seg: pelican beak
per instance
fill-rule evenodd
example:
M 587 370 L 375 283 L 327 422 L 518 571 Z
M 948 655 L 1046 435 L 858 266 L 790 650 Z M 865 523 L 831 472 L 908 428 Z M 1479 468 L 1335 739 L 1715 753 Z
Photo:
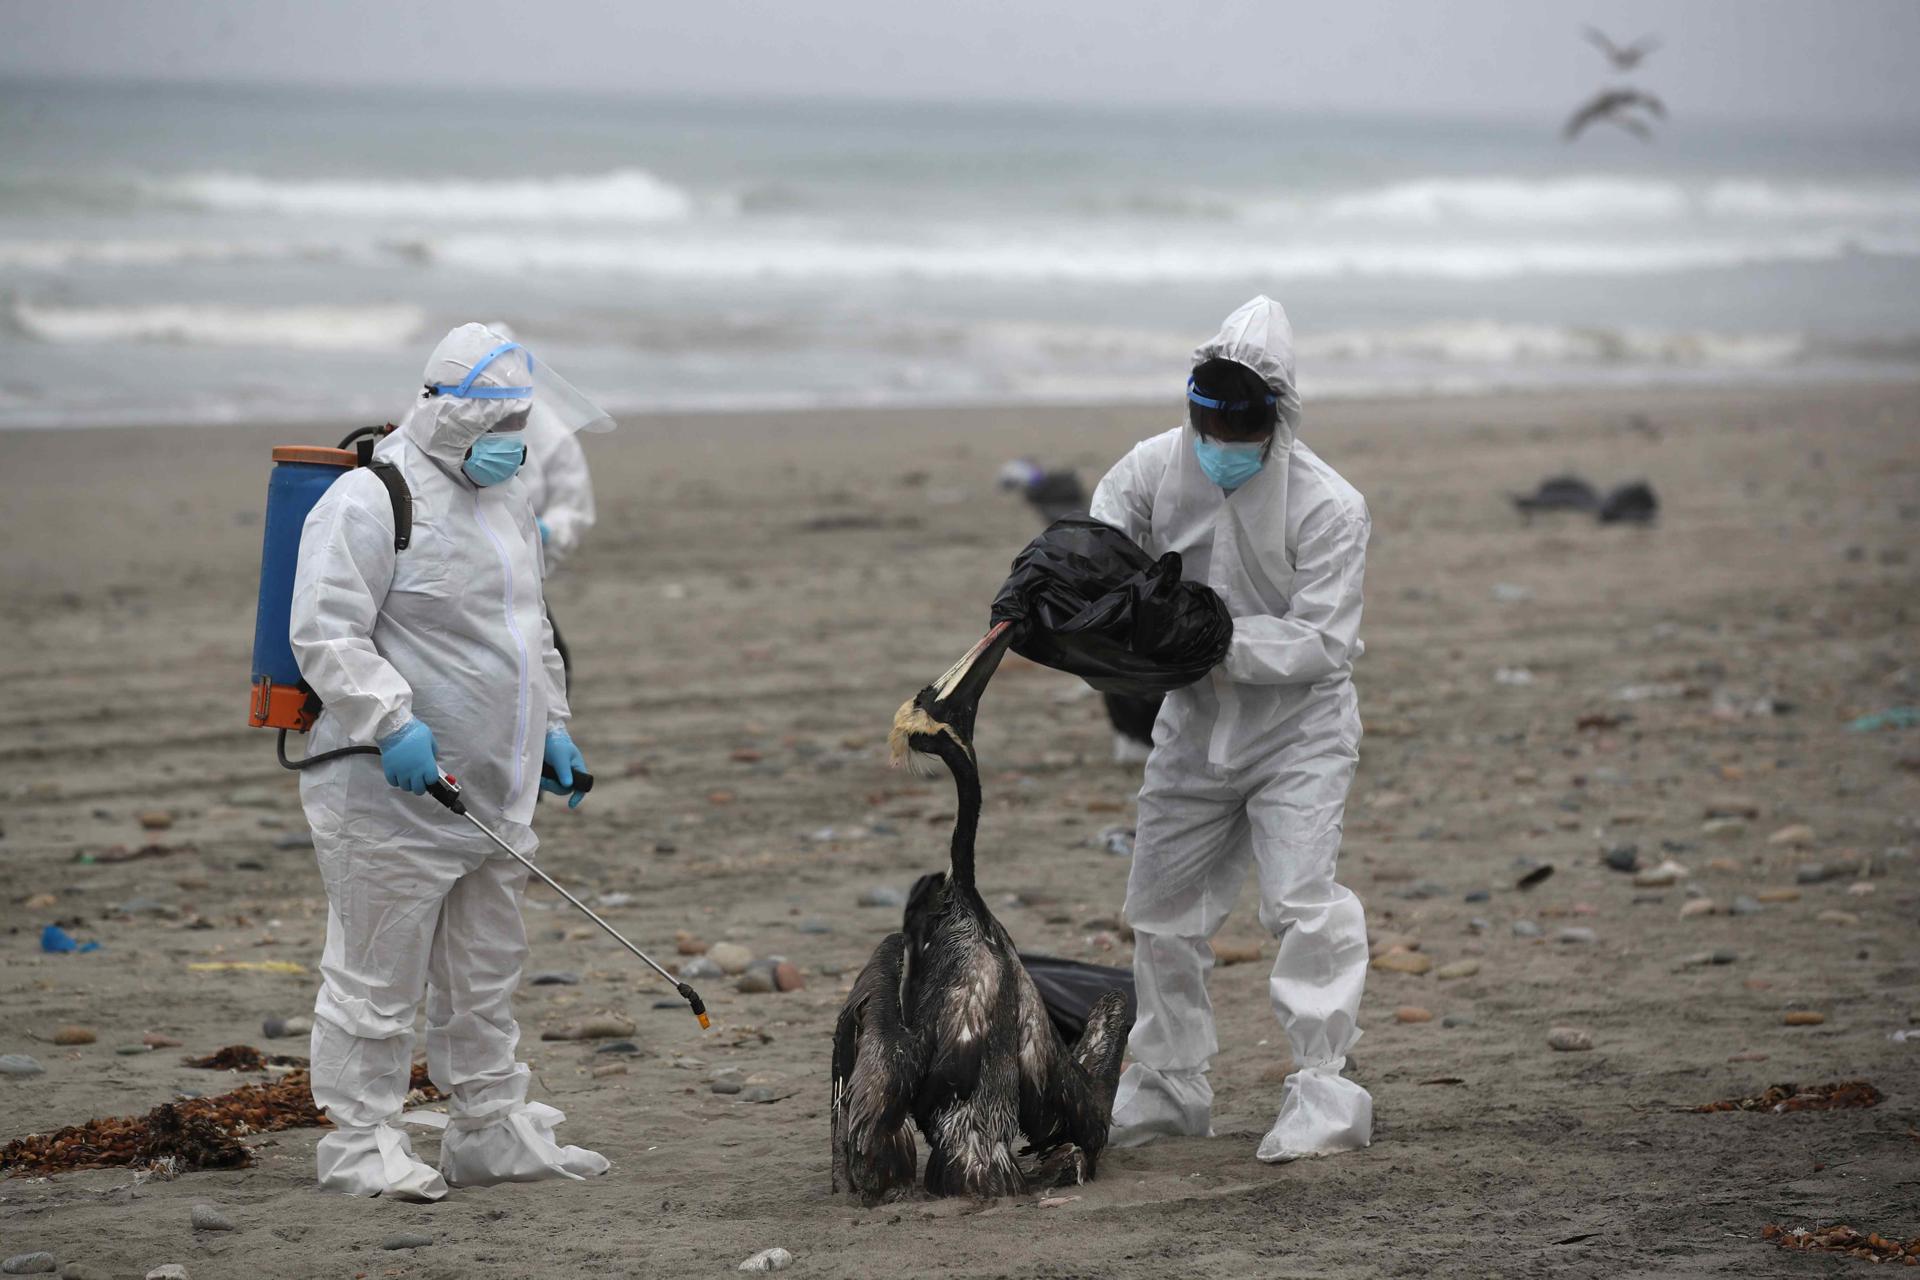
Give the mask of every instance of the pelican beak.
M 926 687 L 899 709 L 890 739 L 894 764 L 906 762 L 910 746 L 917 751 L 926 750 L 911 740 L 946 734 L 971 753 L 975 716 L 980 699 L 1015 636 L 1013 621 L 998 623 L 938 680 Z

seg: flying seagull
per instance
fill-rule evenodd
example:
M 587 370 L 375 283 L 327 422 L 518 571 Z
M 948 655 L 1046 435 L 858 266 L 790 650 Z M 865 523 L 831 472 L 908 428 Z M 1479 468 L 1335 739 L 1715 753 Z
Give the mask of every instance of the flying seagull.
M 1604 33 L 1593 27 L 1588 26 L 1583 29 L 1586 39 L 1603 53 L 1615 70 L 1624 72 L 1633 70 L 1648 56 L 1660 47 L 1661 42 L 1656 35 L 1645 36 L 1623 48 L 1614 44 Z
M 1646 121 L 1630 113 L 1643 109 L 1653 117 L 1664 120 L 1666 112 L 1663 102 L 1654 95 L 1631 89 L 1614 89 L 1600 92 L 1575 112 L 1563 126 L 1563 140 L 1572 142 L 1590 125 L 1602 121 L 1613 124 L 1645 141 L 1651 141 L 1652 131 Z

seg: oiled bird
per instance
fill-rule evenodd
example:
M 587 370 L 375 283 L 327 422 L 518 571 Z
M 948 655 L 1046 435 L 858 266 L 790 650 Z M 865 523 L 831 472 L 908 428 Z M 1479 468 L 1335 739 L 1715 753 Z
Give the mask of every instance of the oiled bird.
M 1648 142 L 1653 137 L 1649 123 L 1632 113 L 1642 111 L 1663 121 L 1667 114 L 1664 103 L 1655 95 L 1632 89 L 1613 89 L 1600 92 L 1572 114 L 1563 127 L 1563 141 L 1573 141 L 1590 125 L 1601 122 L 1612 124 Z

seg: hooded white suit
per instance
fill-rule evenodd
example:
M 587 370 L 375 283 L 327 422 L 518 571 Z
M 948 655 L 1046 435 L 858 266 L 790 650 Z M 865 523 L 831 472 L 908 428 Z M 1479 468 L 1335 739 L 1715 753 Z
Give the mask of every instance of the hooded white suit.
M 1294 1056 L 1277 1121 L 1257 1153 L 1270 1162 L 1361 1147 L 1371 1140 L 1371 1098 L 1339 1073 L 1354 1042 L 1368 956 L 1362 905 L 1334 879 L 1345 799 L 1353 776 L 1361 730 L 1350 672 L 1363 647 L 1358 638 L 1369 516 L 1362 496 L 1295 437 L 1300 417 L 1290 327 L 1280 304 L 1260 296 L 1236 311 L 1192 360 L 1231 359 L 1256 371 L 1277 397 L 1279 422 L 1263 469 L 1228 495 L 1198 465 L 1191 425 L 1142 441 L 1108 473 L 1095 492 L 1091 515 L 1126 532 L 1153 556 L 1179 551 L 1187 578 L 1213 586 L 1235 617 L 1231 650 L 1209 678 L 1166 698 L 1140 793 L 1138 835 L 1124 912 L 1135 931 L 1138 1017 L 1129 1042 L 1133 1063 L 1120 1083 L 1113 1116 L 1120 1145 L 1162 1134 L 1209 1134 L 1211 1094 L 1205 1071 L 1218 1048 L 1205 978 L 1213 965 L 1210 942 L 1233 905 L 1251 862 L 1258 882 L 1260 920 L 1279 940 L 1269 994 Z
M 518 904 L 527 872 L 436 802 L 388 785 L 377 755 L 353 755 L 303 772 L 301 793 L 330 907 L 312 1041 L 312 1093 L 337 1128 L 318 1144 L 320 1184 L 354 1193 L 436 1198 L 447 1191 L 440 1175 L 414 1158 L 406 1136 L 392 1127 L 408 1091 L 415 1016 L 425 998 L 429 1075 L 453 1100 L 440 1171 L 457 1184 L 598 1173 L 607 1167 L 601 1156 L 551 1141 L 560 1113 L 525 1101 L 529 1069 L 514 1059 L 519 1032 L 509 1005 L 528 950 Z M 462 457 L 476 439 L 529 401 L 423 395 L 374 456 L 399 468 L 412 495 L 412 544 L 397 552 L 389 493 L 369 469 L 352 470 L 328 488 L 305 522 L 291 608 L 291 642 L 302 674 L 326 705 L 312 732 L 310 753 L 377 742 L 417 718 L 434 732 L 440 767 L 459 781 L 470 810 L 524 854 L 538 848 L 531 828 L 546 733 L 569 718 L 561 669 L 544 616 L 539 539 L 519 478 L 478 487 L 461 470 Z M 456 384 L 502 340 L 482 325 L 452 330 L 427 363 L 427 384 Z M 526 353 L 516 349 L 487 364 L 476 386 L 521 386 L 533 380 Z

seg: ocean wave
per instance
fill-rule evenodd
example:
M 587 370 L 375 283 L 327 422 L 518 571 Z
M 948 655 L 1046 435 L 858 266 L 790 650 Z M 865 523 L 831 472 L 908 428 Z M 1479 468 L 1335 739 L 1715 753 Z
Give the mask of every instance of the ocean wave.
M 98 240 L 54 239 L 0 239 L 0 269 L 54 272 L 86 267 L 141 268 L 281 262 L 328 262 L 348 256 L 349 247 L 340 243 L 283 241 L 110 238 Z
M 1798 333 L 1660 329 L 1656 328 L 1517 324 L 1485 320 L 1458 320 L 1397 328 L 1335 330 L 1301 335 L 1296 346 L 1301 363 L 1349 364 L 1403 361 L 1511 366 L 1535 364 L 1586 365 L 1636 365 L 1750 368 L 1777 366 L 1807 357 L 1808 341 Z
M 1196 280 L 1305 280 L 1350 277 L 1398 277 L 1470 282 L 1537 276 L 1632 276 L 1777 263 L 1834 261 L 1858 253 L 1920 257 L 1920 236 L 1865 236 L 1826 233 L 1755 239 L 1481 241 L 1436 240 L 1422 243 L 1331 242 L 1308 236 L 1219 241 L 1049 236 L 1024 239 L 945 236 L 914 243 L 766 236 L 665 237 L 453 236 L 429 242 L 422 250 L 430 261 L 464 270 L 512 275 L 530 271 L 606 274 L 685 281 L 957 281 L 1137 285 Z
M 42 342 L 61 344 L 148 343 L 201 346 L 274 348 L 305 351 L 388 350 L 414 339 L 425 320 L 421 308 L 405 305 L 250 307 L 203 304 L 177 304 L 142 306 L 60 306 L 17 300 L 10 309 L 11 321 L 20 332 Z
M 457 222 L 657 223 L 687 220 L 699 207 L 693 194 L 640 168 L 626 168 L 595 175 L 503 179 L 490 181 L 374 179 L 300 180 L 274 179 L 241 173 L 207 173 L 147 181 L 143 188 L 150 197 L 169 203 L 222 212 L 371 219 L 421 219 Z

